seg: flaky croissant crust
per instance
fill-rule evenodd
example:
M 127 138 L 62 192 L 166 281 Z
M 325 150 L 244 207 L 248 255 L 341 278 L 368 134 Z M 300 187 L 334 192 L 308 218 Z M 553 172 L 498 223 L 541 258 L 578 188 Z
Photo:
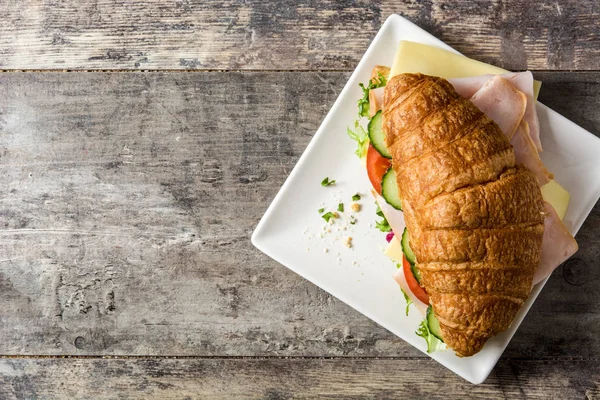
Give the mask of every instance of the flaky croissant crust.
M 406 223 L 424 286 L 430 297 L 430 302 L 439 321 L 444 342 L 460 356 L 469 356 L 478 352 L 489 338 L 508 328 L 530 292 L 534 272 L 540 260 L 544 223 L 544 203 L 535 175 L 521 165 L 516 165 L 513 148 L 498 126 L 469 101 L 459 96 L 446 79 L 418 74 L 402 74 L 394 77 L 386 85 L 383 104 L 383 127 L 395 170 Z

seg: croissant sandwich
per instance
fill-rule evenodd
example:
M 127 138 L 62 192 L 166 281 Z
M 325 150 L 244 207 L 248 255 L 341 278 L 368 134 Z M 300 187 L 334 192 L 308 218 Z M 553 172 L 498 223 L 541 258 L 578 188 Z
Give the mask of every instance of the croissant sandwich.
M 532 286 L 540 282 L 577 250 L 577 243 L 561 221 L 567 208 L 547 194 L 550 188 L 560 187 L 538 157 L 541 150 L 540 128 L 535 109 L 534 81 L 531 72 L 449 79 L 417 73 L 390 74 L 389 68 L 376 66 L 368 87 L 363 87 L 365 107 L 359 102 L 359 111 L 369 118 L 367 148 L 356 152 L 366 158 L 367 171 L 379 206 L 395 236 L 386 253 L 401 265 L 395 277 L 405 293 L 426 316 L 420 336 L 432 335 L 462 357 L 473 355 L 480 351 L 488 339 L 509 328 L 531 291 Z M 398 248 L 399 256 L 394 256 L 394 245 Z
M 449 82 L 441 78 L 415 74 L 402 74 L 392 79 L 386 87 L 383 105 L 385 141 L 392 155 L 392 167 L 396 173 L 399 194 L 402 200 L 405 221 L 424 286 L 439 324 L 443 341 L 459 355 L 468 356 L 479 351 L 488 338 L 508 328 L 530 292 L 535 270 L 540 261 L 544 226 L 544 204 L 535 174 L 521 165 L 516 165 L 514 151 L 508 139 L 496 124 L 469 101 L 459 96 Z

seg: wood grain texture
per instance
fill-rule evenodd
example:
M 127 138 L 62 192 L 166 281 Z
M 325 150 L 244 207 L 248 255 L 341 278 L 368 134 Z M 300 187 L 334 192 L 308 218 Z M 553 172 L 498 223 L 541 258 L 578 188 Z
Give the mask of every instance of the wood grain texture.
M 367 359 L 266 359 L 0 359 L 0 398 L 29 399 L 63 398 L 76 399 L 135 399 L 250 398 L 273 399 L 306 398 L 359 399 L 419 398 L 436 399 L 555 399 L 600 399 L 600 370 L 598 361 L 543 361 L 501 360 L 492 375 L 481 385 L 473 386 L 431 360 L 418 359 L 385 360 Z
M 409 345 L 254 249 L 248 237 L 348 78 L 347 72 L 312 73 L 7 73 L 0 76 L 0 354 L 60 355 L 339 356 L 424 356 Z M 600 352 L 597 332 L 589 327 L 600 325 L 600 290 L 599 247 L 600 209 L 597 204 L 578 235 L 580 249 L 575 258 L 555 272 L 504 354 L 517 357 L 598 358 Z M 595 132 L 600 132 L 600 73 L 545 73 L 541 100 Z
M 350 70 L 354 68 L 383 22 L 392 13 L 400 14 L 469 56 L 513 70 L 522 69 L 600 69 L 600 9 L 597 0 L 523 1 L 514 0 L 500 1 L 441 0 L 411 1 L 402 0 L 349 2 L 304 0 L 299 2 L 288 0 L 274 2 L 221 0 L 217 1 L 182 0 L 167 2 L 160 0 L 98 0 L 83 2 L 71 0 L 29 1 L 7 0 L 0 8 L 0 69 L 283 69 L 287 70 L 332 69 Z

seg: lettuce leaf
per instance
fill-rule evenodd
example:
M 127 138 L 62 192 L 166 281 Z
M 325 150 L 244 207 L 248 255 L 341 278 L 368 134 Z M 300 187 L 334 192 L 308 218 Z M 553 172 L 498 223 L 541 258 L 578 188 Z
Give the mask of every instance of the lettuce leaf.
M 365 157 L 368 149 L 369 142 L 369 138 L 368 134 L 364 128 L 360 125 L 359 121 L 355 121 L 355 130 L 353 131 L 348 126 L 347 131 L 348 136 L 357 142 L 358 147 L 355 153 L 359 158 Z
M 406 308 L 405 313 L 407 317 L 409 313 L 409 306 L 414 303 L 413 302 L 411 299 L 401 287 L 401 290 L 406 302 Z M 398 267 L 399 269 L 399 264 Z
M 415 333 L 419 336 L 424 338 L 427 344 L 427 353 L 430 353 L 445 347 L 444 343 L 435 337 L 430 331 L 428 327 L 426 319 L 424 319 L 419 326 Z
M 360 123 L 360 119 L 363 117 L 369 118 L 370 103 L 369 100 L 369 90 L 385 86 L 388 80 L 380 73 L 378 73 L 378 78 L 374 83 L 373 80 L 369 80 L 366 87 L 363 83 L 359 83 L 363 93 L 362 97 L 358 101 L 359 115 L 359 119 L 355 121 L 354 130 L 347 128 L 347 135 L 358 143 L 358 147 L 355 153 L 359 158 L 365 157 L 368 149 L 369 141 L 368 133 Z
M 375 227 L 381 231 L 384 232 L 389 232 L 392 230 L 390 225 L 379 206 L 380 205 L 377 205 L 376 214 L 383 219 L 380 221 L 376 221 L 376 223 Z
M 368 82 L 367 87 L 363 83 L 359 83 L 363 93 L 363 97 L 358 100 L 359 117 L 369 117 L 370 102 L 369 101 L 369 90 L 386 86 L 388 80 L 380 73 L 378 73 L 378 79 L 374 82 L 371 78 Z

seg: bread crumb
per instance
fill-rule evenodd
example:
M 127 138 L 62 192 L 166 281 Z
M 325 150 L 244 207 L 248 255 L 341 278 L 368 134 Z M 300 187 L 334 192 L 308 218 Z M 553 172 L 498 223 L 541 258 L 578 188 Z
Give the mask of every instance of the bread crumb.
M 362 208 L 360 204 L 358 203 L 352 203 L 350 207 L 351 207 L 351 210 L 355 212 L 359 212 L 361 209 Z
M 352 237 L 347 237 L 344 242 L 344 245 L 348 248 L 352 248 Z
M 328 253 L 329 249 L 328 251 L 328 248 L 324 248 L 323 251 L 324 253 Z

